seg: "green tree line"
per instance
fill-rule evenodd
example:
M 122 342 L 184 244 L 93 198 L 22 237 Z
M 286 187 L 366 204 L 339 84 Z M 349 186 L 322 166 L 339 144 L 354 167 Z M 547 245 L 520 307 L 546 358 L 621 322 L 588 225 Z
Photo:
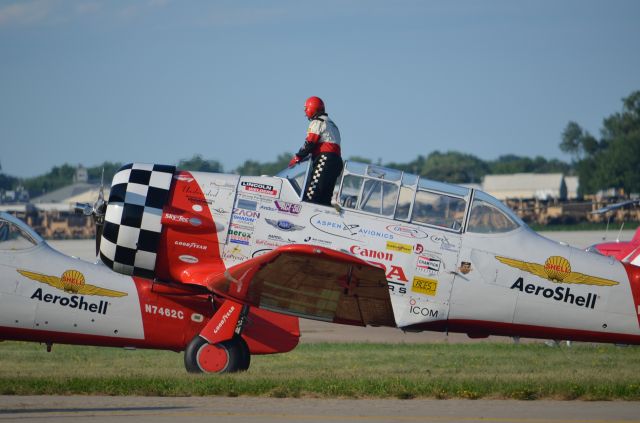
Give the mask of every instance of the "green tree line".
M 577 122 L 570 121 L 562 133 L 559 145 L 560 150 L 571 155 L 573 161 L 569 163 L 556 159 L 550 160 L 540 156 L 533 158 L 509 154 L 501 156 L 494 160 L 483 160 L 471 154 L 454 151 L 434 151 L 426 155 L 420 154 L 412 161 L 404 163 L 400 162 L 378 163 L 390 167 L 410 172 L 435 180 L 456 183 L 481 183 L 484 176 L 488 174 L 537 173 L 555 173 L 574 174 L 579 176 L 581 193 L 591 194 L 603 189 L 611 188 L 622 189 L 627 193 L 640 193 L 640 174 L 637 169 L 640 158 L 640 91 L 635 91 L 622 100 L 622 110 L 604 118 L 600 138 L 596 138 L 582 128 Z M 13 189 L 21 185 L 34 197 L 72 183 L 76 167 L 67 164 L 55 167 L 45 174 L 31 178 L 17 178 L 0 172 L 0 189 Z M 272 161 L 264 162 L 249 160 L 229 172 L 244 175 L 273 175 L 286 167 L 293 153 L 283 152 Z M 200 153 L 190 158 L 180 160 L 176 165 L 182 170 L 213 172 L 225 172 L 223 165 L 217 160 L 204 158 Z M 90 181 L 99 181 L 104 169 L 104 180 L 107 185 L 122 163 L 106 162 L 88 169 Z M 364 162 L 373 163 L 369 158 L 357 156 L 348 159 Z

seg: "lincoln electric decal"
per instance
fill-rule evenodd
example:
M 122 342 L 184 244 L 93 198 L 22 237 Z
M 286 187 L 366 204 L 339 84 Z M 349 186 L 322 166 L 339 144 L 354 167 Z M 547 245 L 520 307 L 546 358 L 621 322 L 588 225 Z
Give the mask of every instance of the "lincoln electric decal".
M 587 285 L 608 286 L 618 285 L 620 283 L 615 281 L 598 277 L 588 275 L 572 271 L 570 263 L 566 258 L 559 256 L 552 256 L 547 259 L 544 264 L 526 262 L 499 256 L 495 258 L 505 265 L 519 269 L 556 283 L 581 284 Z

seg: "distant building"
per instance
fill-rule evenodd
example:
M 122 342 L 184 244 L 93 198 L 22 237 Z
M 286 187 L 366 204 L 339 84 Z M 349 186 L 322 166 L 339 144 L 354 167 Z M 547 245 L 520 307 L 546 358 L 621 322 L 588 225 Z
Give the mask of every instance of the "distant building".
M 44 203 L 66 203 L 70 204 L 74 202 L 76 198 L 88 192 L 96 192 L 95 197 L 97 200 L 97 193 L 99 189 L 99 185 L 91 184 L 84 182 L 79 182 L 66 186 L 42 195 L 34 198 L 30 201 L 35 204 Z
M 578 189 L 579 191 L 579 180 L 578 176 L 565 176 L 565 181 L 567 188 L 567 200 L 574 200 L 579 198 Z
M 519 173 L 515 174 L 493 175 L 485 175 L 482 186 L 484 191 L 502 201 L 509 199 L 519 199 L 526 200 L 530 199 L 543 200 L 563 200 L 567 199 L 568 195 L 567 185 L 565 181 L 565 177 L 560 173 L 545 174 L 525 173 Z

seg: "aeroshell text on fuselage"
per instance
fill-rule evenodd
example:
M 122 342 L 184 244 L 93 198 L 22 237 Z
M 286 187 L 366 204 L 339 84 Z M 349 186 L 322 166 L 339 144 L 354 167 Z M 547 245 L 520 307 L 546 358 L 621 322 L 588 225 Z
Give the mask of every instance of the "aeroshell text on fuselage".
M 35 299 L 42 302 L 54 304 L 73 309 L 77 309 L 99 314 L 106 315 L 109 302 L 102 300 L 98 302 L 90 302 L 85 300 L 85 296 L 81 295 L 71 295 L 70 297 L 51 294 L 48 293 L 44 294 L 42 288 L 37 288 L 30 298 Z

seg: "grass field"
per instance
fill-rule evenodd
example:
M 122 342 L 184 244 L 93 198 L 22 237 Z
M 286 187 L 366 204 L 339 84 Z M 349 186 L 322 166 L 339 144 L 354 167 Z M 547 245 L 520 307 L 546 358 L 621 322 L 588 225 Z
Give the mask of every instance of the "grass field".
M 289 354 L 253 357 L 250 370 L 244 373 L 227 375 L 191 375 L 184 371 L 181 354 L 159 351 L 128 351 L 118 349 L 54 345 L 52 353 L 46 353 L 43 345 L 3 341 L 0 345 L 0 395 L 65 394 L 191 396 L 213 395 L 233 396 L 388 398 L 502 398 L 527 399 L 640 400 L 640 349 L 628 347 L 576 345 L 572 347 L 550 348 L 542 344 L 328 344 L 304 344 Z

